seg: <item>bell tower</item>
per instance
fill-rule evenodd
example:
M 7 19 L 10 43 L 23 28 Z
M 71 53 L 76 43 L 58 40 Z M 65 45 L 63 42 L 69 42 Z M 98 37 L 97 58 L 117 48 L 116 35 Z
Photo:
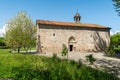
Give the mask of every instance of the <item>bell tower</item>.
M 74 17 L 74 21 L 77 23 L 80 23 L 81 17 L 79 13 L 77 12 L 79 11 L 77 11 Z

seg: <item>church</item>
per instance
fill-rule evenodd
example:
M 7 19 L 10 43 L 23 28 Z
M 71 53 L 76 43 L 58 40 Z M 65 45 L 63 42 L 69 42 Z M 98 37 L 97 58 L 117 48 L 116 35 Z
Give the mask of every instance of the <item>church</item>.
M 110 30 L 111 28 L 95 24 L 90 24 L 82 23 L 80 22 L 81 18 L 80 14 L 77 12 L 74 17 L 74 22 L 66 22 L 54 21 L 42 20 L 38 20 L 36 21 L 37 29 L 37 51 L 40 53 L 61 53 L 62 51 L 62 47 L 64 43 L 67 47 L 69 53 L 72 52 L 85 52 L 83 51 L 92 52 L 97 52 L 104 51 L 108 46 L 109 48 L 110 42 Z

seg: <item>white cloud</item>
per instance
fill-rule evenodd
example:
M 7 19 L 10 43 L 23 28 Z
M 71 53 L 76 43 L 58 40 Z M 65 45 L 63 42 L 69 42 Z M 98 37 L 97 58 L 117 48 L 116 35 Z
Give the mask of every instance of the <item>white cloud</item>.
M 120 31 L 110 31 L 110 35 L 113 35 L 119 32 L 120 32 Z

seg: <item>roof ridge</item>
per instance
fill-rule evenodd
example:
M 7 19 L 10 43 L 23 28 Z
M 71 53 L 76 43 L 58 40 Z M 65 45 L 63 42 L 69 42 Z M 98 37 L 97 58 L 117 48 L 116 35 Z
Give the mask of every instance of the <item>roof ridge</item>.
M 57 21 L 43 20 L 36 20 L 36 23 L 39 24 L 52 25 L 65 26 L 69 26 L 73 27 L 71 26 L 79 27 L 83 27 L 94 28 L 98 28 L 107 29 L 111 29 L 111 28 L 100 25 L 96 24 L 85 23 L 81 23 L 69 22 Z

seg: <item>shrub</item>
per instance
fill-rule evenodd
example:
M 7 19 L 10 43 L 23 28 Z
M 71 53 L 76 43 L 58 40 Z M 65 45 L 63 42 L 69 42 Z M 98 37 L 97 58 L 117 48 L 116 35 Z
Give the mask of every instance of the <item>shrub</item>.
M 66 45 L 64 44 L 63 43 L 62 50 L 62 56 L 66 56 L 68 54 L 68 50 Z
M 96 60 L 93 56 L 92 54 L 88 54 L 90 55 L 86 56 L 86 60 L 90 62 L 90 64 L 93 64 Z
M 77 68 L 81 68 L 81 67 L 83 64 L 81 60 L 79 59 L 78 63 L 77 64 Z
M 6 45 L 3 37 L 0 37 L 0 49 L 8 49 L 10 47 L 6 46 Z
M 32 66 L 26 65 L 28 66 L 22 65 L 24 66 L 21 66 L 17 68 L 13 68 L 13 70 L 18 70 L 15 72 L 17 72 L 14 78 L 16 80 L 48 80 L 50 77 L 51 72 L 49 70 L 45 69 L 35 68 L 30 67 Z
M 51 61 L 58 62 L 56 61 L 61 61 L 61 60 L 58 56 L 57 58 L 57 54 L 55 53 L 53 53 L 53 55 L 51 59 L 53 60 Z
M 108 48 L 105 50 L 105 54 L 110 57 L 114 57 L 115 56 L 115 52 L 113 48 Z
M 52 59 L 53 58 L 57 58 L 57 53 L 53 53 Z
M 11 47 L 5 46 L 0 46 L 0 49 L 9 49 Z
M 70 60 L 70 64 L 75 65 L 76 65 L 76 62 L 74 60 Z
M 109 48 L 106 49 L 105 52 L 107 55 L 107 56 L 114 57 L 115 55 L 115 53 L 119 53 L 120 51 L 120 32 L 117 33 L 111 36 L 110 40 L 110 44 Z
M 5 41 L 4 43 L 4 38 L 2 37 L 0 37 L 0 46 L 6 46 Z
M 120 53 L 120 47 L 116 47 L 118 48 L 114 48 L 115 53 Z

